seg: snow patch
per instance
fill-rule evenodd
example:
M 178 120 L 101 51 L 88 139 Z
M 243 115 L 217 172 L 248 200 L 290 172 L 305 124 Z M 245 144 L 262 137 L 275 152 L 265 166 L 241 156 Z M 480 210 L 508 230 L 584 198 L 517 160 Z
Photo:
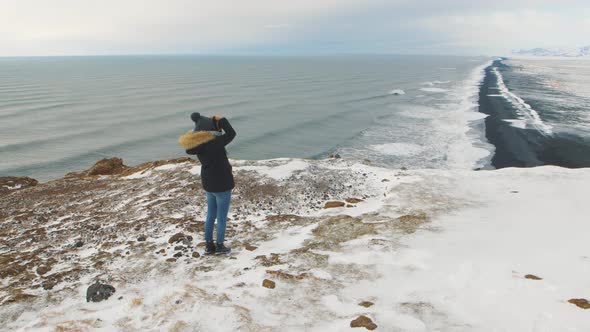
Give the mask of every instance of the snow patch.
M 155 168 L 153 169 L 159 171 L 166 170 L 173 170 L 182 165 L 180 164 L 167 164 L 159 166 Z
M 188 171 L 193 175 L 195 175 L 200 176 L 201 172 L 201 166 L 199 165 L 200 166 L 195 166 L 189 169 Z
M 241 170 L 254 171 L 258 172 L 262 175 L 269 177 L 275 180 L 282 180 L 291 177 L 295 172 L 299 172 L 304 170 L 308 168 L 309 164 L 307 161 L 299 159 L 276 159 L 272 160 L 268 160 L 271 162 L 274 161 L 279 163 L 273 166 L 262 165 L 250 166 L 238 166 L 234 168 Z
M 142 170 L 125 177 L 122 178 L 125 179 L 139 179 L 147 177 L 151 175 L 152 174 L 151 170 Z

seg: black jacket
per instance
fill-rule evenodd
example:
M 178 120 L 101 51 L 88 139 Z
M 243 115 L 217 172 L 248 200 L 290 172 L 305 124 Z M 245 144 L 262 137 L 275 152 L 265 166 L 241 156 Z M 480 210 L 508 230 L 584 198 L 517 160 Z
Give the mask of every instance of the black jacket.
M 204 190 L 208 192 L 223 192 L 233 189 L 235 185 L 231 166 L 228 160 L 225 146 L 231 142 L 236 135 L 236 133 L 226 118 L 219 119 L 219 128 L 225 132 L 221 135 L 217 136 L 207 131 L 187 132 L 179 138 L 179 142 L 186 150 L 187 154 L 196 155 L 201 163 L 201 179 Z

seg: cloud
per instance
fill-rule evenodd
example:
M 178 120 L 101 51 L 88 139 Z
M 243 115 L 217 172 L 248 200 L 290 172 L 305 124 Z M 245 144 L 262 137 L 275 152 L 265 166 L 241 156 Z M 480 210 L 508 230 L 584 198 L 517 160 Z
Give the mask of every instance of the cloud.
M 288 28 L 291 26 L 288 24 L 270 24 L 263 26 L 268 29 L 283 29 Z
M 435 16 L 421 19 L 415 24 L 431 31 L 437 31 L 453 42 L 447 46 L 455 46 L 464 49 L 476 49 L 506 53 L 511 49 L 518 48 L 573 46 L 584 44 L 590 44 L 586 31 L 590 31 L 590 22 L 584 20 L 582 16 L 549 11 L 542 11 L 531 9 L 521 10 L 507 10 L 468 15 L 457 15 Z
M 505 49 L 562 43 L 583 44 L 590 14 L 588 1 L 564 0 L 556 4 L 551 0 L 507 0 L 485 1 L 459 0 L 301 0 L 293 1 L 259 0 L 240 1 L 230 0 L 115 0 L 90 1 L 70 0 L 9 0 L 4 2 L 0 14 L 0 55 L 148 53 L 230 53 L 237 52 L 290 53 L 327 53 L 331 52 L 400 53 L 408 52 L 449 53 L 499 52 Z

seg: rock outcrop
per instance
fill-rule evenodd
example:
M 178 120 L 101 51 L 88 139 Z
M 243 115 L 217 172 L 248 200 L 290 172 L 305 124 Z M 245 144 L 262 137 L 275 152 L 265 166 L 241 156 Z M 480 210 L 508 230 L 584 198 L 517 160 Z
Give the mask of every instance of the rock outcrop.
M 0 196 L 4 195 L 14 191 L 37 185 L 38 181 L 32 178 L 28 177 L 15 177 L 10 176 L 6 177 L 0 177 Z
M 86 175 L 90 176 L 101 175 L 111 175 L 118 174 L 122 172 L 128 168 L 128 166 L 124 165 L 122 159 L 114 157 L 115 158 L 104 159 L 100 160 L 94 164 L 91 168 L 86 171 Z

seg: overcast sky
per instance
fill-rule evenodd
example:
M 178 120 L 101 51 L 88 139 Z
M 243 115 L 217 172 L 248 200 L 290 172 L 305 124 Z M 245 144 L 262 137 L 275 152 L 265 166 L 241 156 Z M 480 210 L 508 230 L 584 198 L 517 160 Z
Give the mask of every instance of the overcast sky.
M 590 44 L 590 0 L 317 0 L 41 0 L 0 0 L 0 56 L 37 55 L 138 54 L 320 54 L 343 53 L 471 54 L 503 55 L 515 48 L 554 47 L 572 47 Z

